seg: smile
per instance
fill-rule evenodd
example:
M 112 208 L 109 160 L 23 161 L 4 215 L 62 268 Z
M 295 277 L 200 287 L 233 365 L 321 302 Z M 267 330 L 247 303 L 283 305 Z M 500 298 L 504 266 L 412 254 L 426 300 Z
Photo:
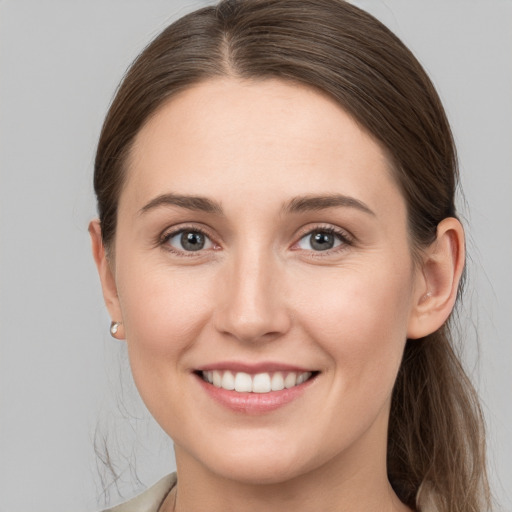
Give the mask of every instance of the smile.
M 229 391 L 235 391 L 241 393 L 257 393 L 261 394 L 293 388 L 299 386 L 312 378 L 316 372 L 304 371 L 306 372 L 283 372 L 279 371 L 273 372 L 264 372 L 255 374 L 251 374 L 244 372 L 235 372 L 227 370 L 209 370 L 198 373 L 204 381 L 216 387 Z
M 266 361 L 248 363 L 239 361 L 225 361 L 207 365 L 196 369 L 192 372 L 203 391 L 218 404 L 234 412 L 252 415 L 267 414 L 301 398 L 313 386 L 322 372 L 309 368 L 294 366 L 282 362 Z

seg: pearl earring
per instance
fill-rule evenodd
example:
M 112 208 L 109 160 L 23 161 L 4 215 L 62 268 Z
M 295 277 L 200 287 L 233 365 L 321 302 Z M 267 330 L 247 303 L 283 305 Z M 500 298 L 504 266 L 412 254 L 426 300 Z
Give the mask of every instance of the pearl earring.
M 115 336 L 117 333 L 122 322 L 118 322 L 112 321 L 111 324 L 110 329 L 110 333 L 112 337 L 116 337 Z
M 421 300 L 422 302 L 428 299 L 432 296 L 432 292 L 430 291 L 428 291 L 422 298 Z

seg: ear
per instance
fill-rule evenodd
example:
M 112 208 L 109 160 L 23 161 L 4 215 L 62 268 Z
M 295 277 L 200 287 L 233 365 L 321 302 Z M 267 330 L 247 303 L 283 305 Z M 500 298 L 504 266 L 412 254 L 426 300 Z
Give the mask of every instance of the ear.
M 464 267 L 465 257 L 464 230 L 458 219 L 452 218 L 446 218 L 438 224 L 436 240 L 424 251 L 422 264 L 418 272 L 418 276 L 414 294 L 413 307 L 409 321 L 407 337 L 413 339 L 424 337 L 440 328 L 448 318 L 453 308 L 457 297 L 458 287 Z
M 108 258 L 103 243 L 101 233 L 101 225 L 99 219 L 95 219 L 90 222 L 89 227 L 89 232 L 91 239 L 93 256 L 96 264 L 101 283 L 104 300 L 110 315 L 113 322 L 117 322 L 119 324 L 116 332 L 111 335 L 120 340 L 124 338 L 124 329 L 121 309 L 117 292 L 117 288 L 114 275 L 112 270 L 111 263 Z

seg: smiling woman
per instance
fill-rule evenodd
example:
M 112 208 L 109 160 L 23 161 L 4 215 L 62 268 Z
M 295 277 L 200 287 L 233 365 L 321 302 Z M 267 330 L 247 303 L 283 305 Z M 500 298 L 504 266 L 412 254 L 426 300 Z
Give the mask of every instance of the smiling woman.
M 415 58 L 391 32 L 365 12 L 340 0 L 228 0 L 188 15 L 166 29 L 138 58 L 123 81 L 104 124 L 94 169 L 99 218 L 90 224 L 93 249 L 115 337 L 126 339 L 134 381 L 149 411 L 175 443 L 177 474 L 117 510 L 180 511 L 368 510 L 481 511 L 488 507 L 481 414 L 476 396 L 453 351 L 447 323 L 457 298 L 464 266 L 464 232 L 455 214 L 456 159 L 449 125 L 434 88 Z

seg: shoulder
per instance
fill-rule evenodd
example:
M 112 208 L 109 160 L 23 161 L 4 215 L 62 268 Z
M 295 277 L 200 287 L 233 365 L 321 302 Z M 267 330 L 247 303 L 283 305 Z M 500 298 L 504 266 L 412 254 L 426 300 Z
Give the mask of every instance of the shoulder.
M 175 485 L 177 480 L 176 473 L 173 473 L 161 479 L 155 484 L 142 493 L 126 502 L 104 511 L 102 512 L 157 512 L 161 504 L 169 492 Z

